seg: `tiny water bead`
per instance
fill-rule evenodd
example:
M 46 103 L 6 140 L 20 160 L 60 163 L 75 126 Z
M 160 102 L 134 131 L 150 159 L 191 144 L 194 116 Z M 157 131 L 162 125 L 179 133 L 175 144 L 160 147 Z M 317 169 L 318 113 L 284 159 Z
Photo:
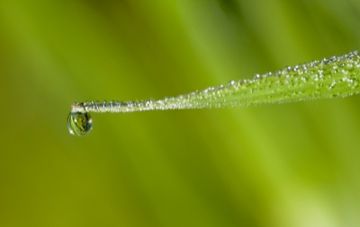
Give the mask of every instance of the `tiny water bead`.
M 300 65 L 290 66 L 275 72 L 270 72 L 263 74 L 257 74 L 251 79 L 232 81 L 226 84 L 207 88 L 203 90 L 191 92 L 187 94 L 156 100 L 130 101 L 125 102 L 121 101 L 92 101 L 73 104 L 68 120 L 68 129 L 71 134 L 80 136 L 88 134 L 92 128 L 92 122 L 89 112 L 106 113 L 122 113 L 161 110 L 195 109 L 233 107 L 243 107 L 267 104 L 284 103 L 313 100 L 324 98 L 345 97 L 358 94 L 360 93 L 360 55 L 358 51 L 354 51 L 344 55 L 327 58 Z
M 87 135 L 92 129 L 92 119 L 89 113 L 75 112 L 70 112 L 70 113 L 67 120 L 67 126 L 68 130 L 71 135 L 82 136 Z

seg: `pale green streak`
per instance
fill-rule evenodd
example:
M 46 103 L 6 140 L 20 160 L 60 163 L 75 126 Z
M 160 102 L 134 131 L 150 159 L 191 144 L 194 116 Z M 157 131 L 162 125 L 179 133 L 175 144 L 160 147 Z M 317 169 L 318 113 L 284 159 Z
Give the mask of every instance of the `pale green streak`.
M 273 104 L 303 101 L 326 98 L 341 97 L 346 97 L 360 93 L 360 57 L 359 52 L 355 51 L 342 56 L 328 58 L 321 60 L 286 68 L 273 73 L 268 73 L 261 75 L 255 75 L 254 78 L 248 80 L 232 81 L 226 84 L 208 88 L 204 90 L 193 92 L 183 95 L 156 100 L 133 101 L 123 102 L 114 101 L 106 102 L 99 102 L 93 101 L 73 104 L 71 113 L 107 112 L 118 113 L 160 110 L 197 109 L 210 108 L 239 107 L 254 106 L 264 104 Z

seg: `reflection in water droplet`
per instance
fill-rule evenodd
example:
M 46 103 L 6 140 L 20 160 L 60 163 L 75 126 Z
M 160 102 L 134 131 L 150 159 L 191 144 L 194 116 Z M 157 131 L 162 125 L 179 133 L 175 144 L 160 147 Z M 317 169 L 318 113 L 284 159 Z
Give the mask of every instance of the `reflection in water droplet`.
M 67 127 L 70 134 L 78 136 L 83 136 L 88 134 L 92 129 L 92 119 L 89 113 L 74 112 L 70 112 L 70 113 L 67 120 Z

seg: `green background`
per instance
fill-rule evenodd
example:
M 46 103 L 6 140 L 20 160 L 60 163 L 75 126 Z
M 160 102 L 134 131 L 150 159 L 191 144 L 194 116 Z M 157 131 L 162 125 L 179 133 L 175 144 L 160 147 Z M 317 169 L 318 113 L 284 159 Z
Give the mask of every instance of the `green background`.
M 96 100 L 127 100 L 153 98 L 175 95 L 227 82 L 233 79 L 250 78 L 253 74 L 276 70 L 284 66 L 296 64 L 358 49 L 360 45 L 360 2 L 356 0 L 156 0 L 149 1 L 41 0 L 0 0 L 0 220 L 1 227 L 22 226 L 137 226 L 156 227 L 160 226 L 183 227 L 187 226 L 350 227 L 360 226 L 360 98 L 356 97 L 281 105 L 271 105 L 242 109 L 196 110 L 119 114 L 93 114 L 94 131 L 86 137 L 74 137 L 69 135 L 66 128 L 66 118 L 73 101 Z

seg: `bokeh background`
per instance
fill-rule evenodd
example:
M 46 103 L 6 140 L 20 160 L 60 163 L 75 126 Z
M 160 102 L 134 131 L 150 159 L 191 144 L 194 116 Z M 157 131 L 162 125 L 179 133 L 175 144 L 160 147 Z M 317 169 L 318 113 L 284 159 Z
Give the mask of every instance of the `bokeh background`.
M 360 1 L 356 0 L 154 0 L 150 1 L 114 0 L 97 1 L 93 0 L 0 0 L 0 7 L 0 142 L 0 227 L 27 226 L 77 227 L 81 226 L 180 227 L 188 226 L 307 227 L 354 227 L 360 224 L 360 97 L 279 105 L 271 105 L 242 109 L 197 110 L 119 114 L 93 114 L 94 131 L 83 138 L 70 136 L 66 128 L 66 119 L 72 102 L 87 100 L 126 100 L 154 98 L 179 94 L 236 79 L 250 78 L 253 74 L 276 70 L 282 67 L 342 53 L 360 48 Z

